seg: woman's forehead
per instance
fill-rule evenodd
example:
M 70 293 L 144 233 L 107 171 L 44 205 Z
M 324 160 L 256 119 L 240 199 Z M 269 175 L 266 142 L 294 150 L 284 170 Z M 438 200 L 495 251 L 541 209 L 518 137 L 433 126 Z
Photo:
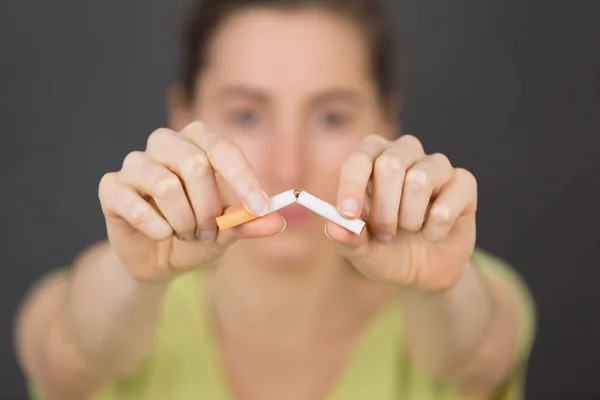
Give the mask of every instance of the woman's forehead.
M 208 57 L 208 63 L 205 72 L 214 80 L 259 87 L 269 90 L 293 89 L 301 87 L 314 91 L 323 86 L 348 87 L 363 86 L 369 75 L 369 62 L 366 43 L 359 30 L 348 20 L 323 11 L 292 11 L 252 10 L 238 13 L 230 18 L 215 35 Z

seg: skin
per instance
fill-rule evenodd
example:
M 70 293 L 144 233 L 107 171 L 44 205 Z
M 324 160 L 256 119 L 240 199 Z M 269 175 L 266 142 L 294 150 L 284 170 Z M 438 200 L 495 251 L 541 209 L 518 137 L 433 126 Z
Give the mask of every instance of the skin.
M 192 102 L 175 86 L 169 95 L 171 126 L 151 133 L 145 151 L 128 154 L 120 171 L 105 174 L 99 186 L 99 196 L 107 224 L 108 240 L 81 254 L 70 274 L 59 274 L 43 283 L 24 304 L 17 322 L 16 347 L 25 372 L 56 399 L 85 399 L 105 382 L 132 373 L 148 352 L 163 295 L 173 277 L 184 270 L 212 267 L 209 299 L 231 389 L 242 399 L 323 398 L 348 358 L 365 322 L 390 301 L 401 299 L 412 359 L 439 378 L 457 382 L 469 398 L 488 398 L 516 366 L 517 309 L 521 306 L 511 285 L 480 276 L 469 260 L 475 244 L 476 180 L 468 171 L 452 166 L 446 155 L 426 153 L 416 136 L 403 135 L 380 100 L 371 79 L 364 39 L 351 22 L 321 11 L 250 10 L 231 16 L 216 34 L 207 67 L 201 72 Z M 277 212 L 228 231 L 217 232 L 215 217 L 241 205 L 258 212 L 267 206 L 266 197 L 297 186 L 331 203 L 350 219 L 360 215 L 369 224 L 359 237 L 314 215 L 288 224 Z M 261 368 L 249 368 L 260 358 Z

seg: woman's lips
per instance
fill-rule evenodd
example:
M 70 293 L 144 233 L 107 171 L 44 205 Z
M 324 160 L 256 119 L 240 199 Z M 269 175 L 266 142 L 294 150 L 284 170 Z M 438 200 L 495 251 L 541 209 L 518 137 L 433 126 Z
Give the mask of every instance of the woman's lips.
M 301 224 L 313 219 L 317 215 L 312 212 L 304 207 L 297 204 L 292 204 L 288 206 L 278 211 L 278 212 L 286 221 L 287 225 L 296 225 Z

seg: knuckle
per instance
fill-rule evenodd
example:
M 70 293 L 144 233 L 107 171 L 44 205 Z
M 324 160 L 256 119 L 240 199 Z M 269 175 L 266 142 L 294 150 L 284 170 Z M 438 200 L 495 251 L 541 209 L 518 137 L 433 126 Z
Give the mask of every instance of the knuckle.
M 415 136 L 411 134 L 404 134 L 397 139 L 398 142 L 403 143 L 418 144 L 420 145 L 421 143 L 419 139 Z
M 431 226 L 427 226 L 423 232 L 424 238 L 428 241 L 433 243 L 437 243 L 445 239 L 447 235 L 446 236 L 446 232 L 442 231 L 437 227 L 435 227 L 439 229 L 432 228 Z
M 133 151 L 126 155 L 124 159 L 122 164 L 122 168 L 123 170 L 132 168 L 141 164 L 144 158 L 143 152 L 139 151 Z
M 404 172 L 405 168 L 404 164 L 400 158 L 391 154 L 383 154 L 376 160 L 375 164 L 375 168 L 377 172 L 384 176 L 389 177 L 396 177 L 400 176 Z
M 206 175 L 211 168 L 210 163 L 206 155 L 202 152 L 198 152 L 191 156 L 183 162 L 182 170 L 185 175 L 197 177 Z
M 388 141 L 385 138 L 378 134 L 370 134 L 363 140 L 366 142 L 372 143 L 375 144 L 380 144 Z
M 174 194 L 178 192 L 181 186 L 181 183 L 177 177 L 173 175 L 166 175 L 156 180 L 152 186 L 152 193 L 153 197 L 169 197 Z
M 410 232 L 415 233 L 419 232 L 422 228 L 424 223 L 424 216 L 419 214 L 413 213 L 405 209 L 403 209 L 400 214 L 399 223 L 400 228 Z
M 206 146 L 205 150 L 209 157 L 215 160 L 226 161 L 228 157 L 231 157 L 236 151 L 236 147 L 234 144 L 224 137 L 219 135 L 215 135 L 214 137 L 209 140 Z
M 455 173 L 458 179 L 466 181 L 467 183 L 475 188 L 477 188 L 477 180 L 475 176 L 469 171 L 463 168 L 455 168 Z
M 418 138 L 413 135 L 409 134 L 406 134 L 401 136 L 401 137 L 397 139 L 396 143 L 400 145 L 415 149 L 419 149 L 422 150 L 423 148 L 422 144 Z
M 419 189 L 426 188 L 432 188 L 432 182 L 430 176 L 426 172 L 418 168 L 414 168 L 408 171 L 406 179 L 410 185 L 414 187 Z
M 166 140 L 173 136 L 174 132 L 173 130 L 166 128 L 158 128 L 150 134 L 147 140 L 147 148 L 151 148 L 157 146 L 161 144 Z
M 423 225 L 422 221 L 419 221 L 413 220 L 411 221 L 407 221 L 402 224 L 404 229 L 410 232 L 415 233 L 419 232 L 421 229 Z
M 430 212 L 430 217 L 433 223 L 437 225 L 448 225 L 453 223 L 454 219 L 450 211 L 447 207 L 443 206 L 434 206 Z
M 436 165 L 448 166 L 452 165 L 449 159 L 445 154 L 439 153 L 435 153 L 429 156 L 432 160 L 433 160 Z
M 350 156 L 347 163 L 345 164 L 345 168 L 354 170 L 355 168 L 366 169 L 371 169 L 373 165 L 373 161 L 371 157 L 366 153 L 360 150 L 355 150 Z
M 104 201 L 107 195 L 111 190 L 111 188 L 114 184 L 117 178 L 116 173 L 112 172 L 103 175 L 99 181 L 98 190 L 98 196 L 101 201 Z
M 148 206 L 142 203 L 134 203 L 129 206 L 128 219 L 131 225 L 137 228 L 141 226 L 149 219 L 150 211 L 148 208 Z
M 202 121 L 196 120 L 188 124 L 183 130 L 183 131 L 191 133 L 195 133 L 197 134 L 206 131 L 206 126 Z

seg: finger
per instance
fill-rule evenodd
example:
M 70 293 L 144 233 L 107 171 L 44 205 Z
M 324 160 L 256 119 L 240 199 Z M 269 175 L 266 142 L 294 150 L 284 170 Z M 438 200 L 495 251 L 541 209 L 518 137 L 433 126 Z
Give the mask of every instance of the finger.
M 340 213 L 345 216 L 351 218 L 355 218 L 359 216 L 364 204 L 364 200 L 368 185 L 373 169 L 373 163 L 378 156 L 390 146 L 390 143 L 380 136 L 376 135 L 371 135 L 361 142 L 351 153 L 342 166 L 340 176 L 337 203 L 337 207 Z
M 158 213 L 153 207 L 141 197 L 139 193 L 129 186 L 119 180 L 116 173 L 105 174 L 100 182 L 98 195 L 100 200 L 103 213 L 107 219 L 121 219 L 125 221 L 134 229 L 140 232 L 152 240 L 159 241 L 165 240 L 172 236 L 173 232 L 172 228 Z
M 423 226 L 426 217 L 427 211 L 433 196 L 449 181 L 452 176 L 453 172 L 452 166 L 447 157 L 441 154 L 433 154 L 421 160 L 407 171 L 402 195 L 402 199 L 399 211 L 399 228 L 414 232 L 418 232 Z
M 423 236 L 428 240 L 433 241 L 439 241 L 445 239 L 452 229 L 457 219 L 461 216 L 475 213 L 477 208 L 477 183 L 475 177 L 469 172 L 461 168 L 456 168 L 453 173 L 451 180 L 447 185 L 443 187 L 436 199 L 432 205 L 422 232 Z
M 375 162 L 373 177 L 374 186 L 373 190 L 371 214 L 369 216 L 369 222 L 370 228 L 373 234 L 378 241 L 383 244 L 391 243 L 394 239 L 398 228 L 398 217 L 406 171 L 416 163 L 423 157 L 422 153 L 406 147 L 393 147 L 382 154 Z
M 123 167 L 119 173 L 120 180 L 131 186 L 142 194 L 152 198 L 160 211 L 171 226 L 178 237 L 190 241 L 195 239 L 196 222 L 190 205 L 181 182 L 177 176 L 164 166 L 149 159 L 141 152 L 132 152 L 124 160 Z
M 228 246 L 240 239 L 248 239 L 263 238 L 273 236 L 282 233 L 286 227 L 286 223 L 283 217 L 276 212 L 273 212 L 257 219 L 235 227 L 219 231 L 215 243 L 220 246 Z M 240 208 L 240 206 L 232 206 L 227 208 L 224 214 L 228 214 L 234 212 Z
M 408 134 L 404 134 L 394 141 L 393 146 L 399 148 L 405 148 L 412 151 L 416 153 L 419 153 L 425 156 L 425 152 L 422 144 L 419 139 L 412 135 Z
M 263 215 L 268 211 L 269 203 L 269 198 L 263 189 L 258 178 L 240 148 L 234 143 L 225 137 L 209 131 L 201 122 L 196 122 L 187 126 L 182 132 L 183 137 L 195 144 L 199 147 L 204 150 L 214 170 L 218 172 L 232 188 L 247 210 L 256 215 Z
M 327 221 L 324 228 L 324 232 L 327 237 L 335 242 L 344 246 L 348 249 L 354 250 L 358 248 L 367 244 L 370 236 L 368 230 L 366 229 L 363 230 L 360 235 L 356 235 L 355 233 L 351 232 L 343 227 L 334 223 L 330 221 Z
M 260 238 L 267 237 L 282 233 L 285 229 L 287 225 L 284 218 L 276 212 L 274 212 L 244 224 L 229 229 L 230 233 L 238 239 L 245 238 Z
M 365 228 L 359 236 L 330 221 L 327 221 L 324 227 L 324 233 L 333 243 L 336 252 L 342 259 L 346 260 L 353 265 L 358 268 L 363 265 L 371 264 L 377 260 L 373 260 L 373 251 L 375 247 L 370 239 L 371 237 L 369 231 Z
M 216 217 L 222 214 L 223 207 L 215 177 L 215 173 L 205 152 L 190 142 L 182 138 L 172 131 L 168 130 L 158 130 L 151 135 L 148 141 L 147 152 L 149 158 L 165 166 L 179 176 L 182 181 L 196 221 L 196 237 L 206 243 L 210 243 L 215 240 L 218 230 L 216 222 Z

